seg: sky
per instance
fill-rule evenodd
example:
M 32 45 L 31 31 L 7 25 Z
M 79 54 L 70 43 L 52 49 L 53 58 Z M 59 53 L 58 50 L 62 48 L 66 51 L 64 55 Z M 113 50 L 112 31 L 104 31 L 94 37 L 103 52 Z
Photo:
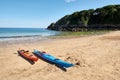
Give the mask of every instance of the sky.
M 53 22 L 55 22 L 66 15 L 71 14 L 74 12 L 83 10 L 94 9 L 102 7 L 107 5 L 116 4 L 120 4 L 120 0 L 0 0 L 0 27 L 6 27 L 11 28 L 9 27 L 24 28 L 46 28 Z

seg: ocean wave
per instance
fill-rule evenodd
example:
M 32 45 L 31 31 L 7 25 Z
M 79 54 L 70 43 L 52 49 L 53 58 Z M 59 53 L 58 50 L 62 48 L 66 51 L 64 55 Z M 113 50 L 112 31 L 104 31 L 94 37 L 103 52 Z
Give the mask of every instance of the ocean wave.
M 29 37 L 44 37 L 41 35 L 27 35 L 25 36 L 7 36 L 3 37 L 5 36 L 1 37 L 0 38 L 16 38 Z

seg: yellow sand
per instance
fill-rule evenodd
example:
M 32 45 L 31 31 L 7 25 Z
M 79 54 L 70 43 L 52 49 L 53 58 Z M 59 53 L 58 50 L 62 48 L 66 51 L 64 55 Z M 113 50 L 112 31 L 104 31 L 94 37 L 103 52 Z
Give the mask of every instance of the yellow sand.
M 56 39 L 43 41 L 31 42 L 27 42 L 22 43 L 18 41 L 12 42 L 13 43 L 7 42 L 6 43 L 2 42 L 0 44 L 0 80 L 120 80 L 120 31 L 115 31 L 114 32 L 106 33 L 108 34 L 90 36 L 86 37 L 66 39 Z M 22 57 L 18 56 L 17 51 L 18 48 L 22 48 L 28 50 L 33 51 L 33 49 L 43 50 L 50 53 L 50 54 L 55 56 L 60 59 L 65 60 L 74 64 L 78 64 L 73 67 L 67 69 L 67 71 L 64 71 L 56 66 L 43 61 L 40 59 L 34 64 L 33 65 L 24 59 Z

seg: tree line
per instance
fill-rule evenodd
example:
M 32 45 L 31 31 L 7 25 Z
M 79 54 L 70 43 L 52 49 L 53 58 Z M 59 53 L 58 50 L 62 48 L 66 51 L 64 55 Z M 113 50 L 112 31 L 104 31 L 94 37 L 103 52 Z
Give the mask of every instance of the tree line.
M 56 23 L 51 23 L 48 27 L 47 29 L 53 30 L 64 31 L 85 31 L 92 30 L 97 29 L 95 30 L 102 29 L 108 29 L 113 30 L 120 29 L 120 5 L 108 5 L 101 8 L 98 8 L 94 10 L 95 9 L 84 10 L 77 12 L 72 13 L 74 14 L 68 15 L 67 15 L 58 20 Z

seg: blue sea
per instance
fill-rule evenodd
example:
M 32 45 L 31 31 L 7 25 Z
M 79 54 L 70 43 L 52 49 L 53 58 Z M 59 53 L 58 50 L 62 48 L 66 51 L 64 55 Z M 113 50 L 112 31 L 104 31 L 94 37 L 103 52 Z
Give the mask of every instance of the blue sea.
M 32 38 L 40 38 L 38 39 L 43 38 L 48 36 L 52 36 L 58 34 L 58 32 L 49 30 L 47 30 L 44 28 L 0 28 L 0 40 L 6 40 L 15 39 L 16 37 L 16 39 L 20 38 L 18 39 L 23 38 L 21 39 L 25 38 L 29 38 L 27 37 Z

